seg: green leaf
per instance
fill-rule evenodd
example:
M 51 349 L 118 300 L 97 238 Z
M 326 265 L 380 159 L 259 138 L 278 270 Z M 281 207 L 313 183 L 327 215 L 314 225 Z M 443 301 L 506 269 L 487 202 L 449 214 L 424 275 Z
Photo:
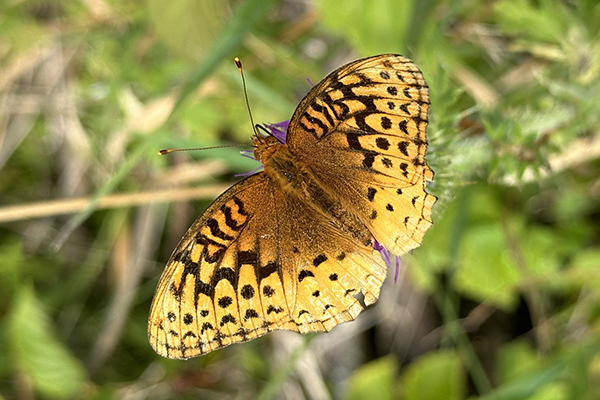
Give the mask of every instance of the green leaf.
M 558 259 L 559 251 L 561 248 L 561 237 L 555 233 L 557 232 L 543 227 L 535 226 L 528 229 L 524 229 L 521 231 L 526 233 L 522 238 L 521 250 L 527 266 L 530 273 L 548 276 L 552 273 L 559 270 L 560 265 Z
M 86 380 L 85 371 L 83 367 L 73 355 L 69 353 L 65 345 L 57 340 L 52 331 L 50 319 L 43 309 L 42 304 L 37 300 L 31 287 L 27 286 L 21 288 L 15 297 L 9 323 L 9 341 L 12 354 L 19 370 L 31 383 L 32 387 L 40 393 L 51 398 L 68 398 L 78 394 Z
M 490 303 L 502 309 L 509 310 L 516 304 L 517 298 L 515 288 L 519 278 L 519 272 L 509 253 L 503 230 L 499 222 L 487 222 L 469 228 L 462 238 L 460 249 L 459 266 L 455 277 L 457 289 L 467 296 L 478 301 Z
M 600 248 L 595 248 L 585 249 L 575 255 L 569 270 L 565 272 L 565 277 L 576 283 L 588 285 L 592 288 L 600 291 Z
M 354 372 L 350 378 L 349 385 L 348 400 L 368 400 L 372 399 L 383 400 L 394 399 L 394 384 L 398 369 L 394 358 L 387 356 L 365 364 Z
M 497 361 L 497 378 L 500 383 L 506 383 L 517 379 L 530 372 L 540 366 L 541 362 L 538 354 L 525 340 L 517 340 L 502 346 L 498 352 Z
M 432 352 L 427 355 L 420 358 L 413 364 L 409 366 L 403 378 L 406 400 L 455 400 L 464 398 L 465 388 L 465 381 L 461 363 L 459 358 L 456 353 L 448 350 L 441 350 L 436 352 Z M 376 396 L 371 398 L 378 399 Z

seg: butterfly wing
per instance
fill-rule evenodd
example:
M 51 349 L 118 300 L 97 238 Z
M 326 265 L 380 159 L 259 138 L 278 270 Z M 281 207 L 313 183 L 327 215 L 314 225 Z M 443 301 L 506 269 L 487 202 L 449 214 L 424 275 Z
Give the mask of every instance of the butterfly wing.
M 325 187 L 337 195 L 339 199 L 348 209 L 353 211 L 369 229 L 377 241 L 396 255 L 402 255 L 421 244 L 424 233 L 431 225 L 431 210 L 436 198 L 425 190 L 426 182 L 433 180 L 433 173 L 424 160 L 428 142 L 426 132 L 428 122 L 429 98 L 428 87 L 419 68 L 407 58 L 392 54 L 385 54 L 352 62 L 333 72 L 311 90 L 298 106 L 289 124 L 287 142 L 293 154 L 309 166 Z
M 353 296 L 361 291 L 368 305 L 376 300 L 387 270 L 377 253 L 335 229 L 309 205 L 288 196 L 262 172 L 236 184 L 218 198 L 193 224 L 174 251 L 160 279 L 151 308 L 148 329 L 149 341 L 158 354 L 171 358 L 191 358 L 233 343 L 249 340 L 276 329 L 287 329 L 301 332 L 327 331 L 339 323 L 354 319 L 363 308 Z

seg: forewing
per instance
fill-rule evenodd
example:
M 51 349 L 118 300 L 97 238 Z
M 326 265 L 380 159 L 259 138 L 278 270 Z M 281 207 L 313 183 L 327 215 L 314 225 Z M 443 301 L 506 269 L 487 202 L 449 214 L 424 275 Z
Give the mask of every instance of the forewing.
M 355 61 L 333 72 L 307 94 L 295 112 L 289 126 L 287 140 L 293 154 L 309 166 L 325 187 L 338 195 L 340 201 L 357 215 L 370 230 L 378 242 L 397 255 L 401 255 L 420 245 L 425 232 L 431 225 L 431 207 L 437 198 L 426 192 L 426 182 L 433 180 L 433 173 L 426 163 L 428 111 L 430 102 L 428 87 L 419 68 L 407 58 L 397 55 L 387 54 Z

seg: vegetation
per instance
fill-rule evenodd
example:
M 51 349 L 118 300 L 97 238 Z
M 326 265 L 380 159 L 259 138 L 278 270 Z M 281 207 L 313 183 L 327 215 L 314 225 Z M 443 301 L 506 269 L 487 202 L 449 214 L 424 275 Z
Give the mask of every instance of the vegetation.
M 25 0 L 0 2 L 0 354 L 0 399 L 181 399 L 268 398 L 553 400 L 600 399 L 600 5 L 594 0 L 403 1 L 321 0 L 259 0 L 87 1 Z M 288 119 L 302 95 L 328 72 L 351 59 L 387 52 L 403 53 L 421 66 L 430 87 L 432 100 L 428 161 L 437 174 L 430 189 L 438 196 L 433 225 L 420 248 L 405 257 L 398 284 L 387 279 L 379 301 L 356 320 L 326 334 L 300 335 L 282 331 L 185 362 L 157 357 L 146 340 L 146 319 L 155 286 L 170 252 L 195 217 L 240 174 L 257 167 L 234 147 L 158 157 L 159 148 L 249 143 L 251 132 L 234 57 L 243 59 L 254 119 L 270 123 Z

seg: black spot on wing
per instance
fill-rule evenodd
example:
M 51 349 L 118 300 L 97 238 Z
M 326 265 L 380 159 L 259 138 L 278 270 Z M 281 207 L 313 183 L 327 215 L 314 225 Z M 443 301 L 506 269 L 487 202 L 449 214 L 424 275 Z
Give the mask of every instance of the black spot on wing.
M 382 128 L 386 130 L 391 129 L 392 125 L 392 124 L 391 120 L 387 117 L 385 117 L 385 116 L 381 118 L 381 124 Z
M 401 141 L 400 143 L 399 141 L 398 147 L 401 153 L 406 156 L 409 156 L 408 150 L 409 142 L 405 141 Z
M 256 310 L 252 309 L 247 309 L 245 313 L 244 318 L 246 320 L 253 318 L 259 318 L 259 315 Z
M 204 322 L 201 328 L 201 334 L 208 330 L 212 330 L 214 329 L 211 323 L 207 322 Z
M 265 285 L 263 288 L 263 293 L 265 297 L 269 298 L 273 296 L 275 292 L 275 290 L 270 286 L 269 285 Z
M 409 135 L 407 127 L 408 127 L 408 121 L 406 120 L 402 120 L 398 125 L 399 128 L 404 134 Z
M 303 270 L 301 270 L 298 277 L 299 282 L 302 282 L 305 278 L 310 277 L 314 277 L 314 273 L 310 271 L 305 269 Z
M 250 299 L 254 297 L 255 292 L 254 288 L 250 285 L 246 284 L 248 285 L 244 285 L 241 290 L 240 293 L 244 299 Z
M 403 176 L 408 177 L 408 164 L 406 163 L 402 163 L 400 164 L 400 168 L 403 172 L 402 171 Z
M 284 311 L 283 310 L 281 307 L 276 307 L 272 305 L 268 305 L 270 306 L 267 309 L 267 314 L 275 313 L 278 314 Z
M 316 267 L 317 267 L 321 264 L 327 260 L 327 258 L 324 254 L 320 254 L 320 255 L 316 257 L 313 261 L 313 265 Z
M 223 316 L 219 324 L 222 328 L 225 324 L 229 323 L 236 324 L 236 319 L 233 315 L 229 314 L 227 314 Z
M 368 191 L 367 196 L 368 200 L 372 202 L 373 201 L 375 196 L 377 192 L 378 191 L 374 188 L 368 188 Z
M 369 151 L 364 154 L 364 158 L 362 164 L 365 168 L 371 169 L 375 160 L 375 158 L 378 153 Z
M 380 137 L 376 139 L 376 146 L 381 149 L 384 150 L 388 150 L 390 146 L 390 145 L 389 141 L 385 138 Z
M 231 305 L 233 301 L 231 297 L 227 296 L 225 296 L 218 299 L 218 305 L 222 308 L 226 308 Z
M 186 332 L 182 338 L 182 340 L 184 340 L 189 337 L 196 338 L 197 336 L 191 331 L 187 331 L 189 332 Z

